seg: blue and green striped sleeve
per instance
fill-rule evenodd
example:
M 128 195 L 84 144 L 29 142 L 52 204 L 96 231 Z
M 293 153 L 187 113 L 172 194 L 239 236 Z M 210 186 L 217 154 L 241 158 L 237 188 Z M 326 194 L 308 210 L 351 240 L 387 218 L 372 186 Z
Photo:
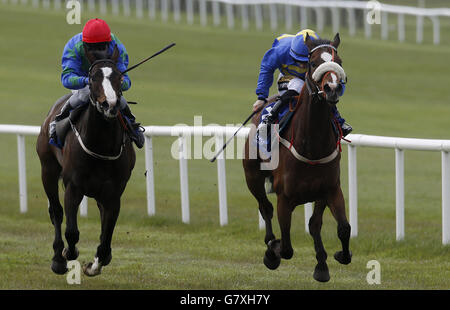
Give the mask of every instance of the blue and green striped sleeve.
M 76 45 L 80 40 L 80 33 L 69 40 L 64 49 L 62 57 L 62 66 L 61 81 L 64 87 L 74 90 L 83 88 L 87 85 L 88 81 L 87 72 L 84 72 L 82 68 L 82 60 Z

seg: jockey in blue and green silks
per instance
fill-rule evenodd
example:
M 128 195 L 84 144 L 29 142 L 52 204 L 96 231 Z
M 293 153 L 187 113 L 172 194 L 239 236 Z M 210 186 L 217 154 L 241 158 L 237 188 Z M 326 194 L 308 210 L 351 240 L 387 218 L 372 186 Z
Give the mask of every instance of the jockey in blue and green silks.
M 50 124 L 50 143 L 58 147 L 63 148 L 56 136 L 56 123 L 69 115 L 70 110 L 74 109 L 89 102 L 89 79 L 88 75 L 90 64 L 85 54 L 86 49 L 97 55 L 110 56 L 113 52 L 116 46 L 119 52 L 119 57 L 116 65 L 118 70 L 122 72 L 126 70 L 128 66 L 128 55 L 124 45 L 123 45 L 115 34 L 111 33 L 110 29 L 106 22 L 100 19 L 91 19 L 85 25 L 82 33 L 77 34 L 70 39 L 65 46 L 62 57 L 62 68 L 61 81 L 64 87 L 72 90 L 72 95 L 62 108 L 60 113 L 56 116 L 54 121 Z M 127 101 L 121 95 L 119 108 L 121 112 L 130 122 L 134 130 L 131 138 L 136 143 L 137 147 L 142 148 L 144 141 L 144 137 L 142 132 L 138 123 L 135 123 L 135 118 L 129 109 Z M 122 78 L 121 91 L 127 91 L 131 86 L 131 82 L 128 74 L 124 74 Z
M 284 34 L 276 38 L 272 44 L 272 48 L 267 51 L 262 59 L 256 91 L 258 99 L 253 106 L 253 111 L 260 111 L 266 102 L 269 95 L 269 90 L 273 83 L 273 78 L 274 72 L 278 69 L 280 73 L 278 77 L 278 89 L 280 98 L 267 115 L 260 126 L 267 126 L 274 123 L 278 117 L 278 114 L 285 105 L 295 96 L 299 94 L 303 86 L 308 66 L 309 57 L 309 50 L 305 43 L 306 33 L 314 40 L 320 37 L 312 30 L 306 29 L 299 32 L 295 35 Z M 340 125 L 345 136 L 351 132 L 352 128 L 340 115 L 336 106 L 333 106 L 333 112 Z M 342 84 L 342 92 L 340 96 L 345 92 L 345 84 Z

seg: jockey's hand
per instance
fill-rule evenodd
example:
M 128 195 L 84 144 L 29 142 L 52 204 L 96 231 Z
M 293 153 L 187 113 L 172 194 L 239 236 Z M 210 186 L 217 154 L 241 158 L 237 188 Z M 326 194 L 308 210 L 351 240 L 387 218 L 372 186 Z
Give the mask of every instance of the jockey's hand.
M 266 102 L 265 100 L 258 99 L 253 105 L 253 112 L 259 112 L 264 106 Z

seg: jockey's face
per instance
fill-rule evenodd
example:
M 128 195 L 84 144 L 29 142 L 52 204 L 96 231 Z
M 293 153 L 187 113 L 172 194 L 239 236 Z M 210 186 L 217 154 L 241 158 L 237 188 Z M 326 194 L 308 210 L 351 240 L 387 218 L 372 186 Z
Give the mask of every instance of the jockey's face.
M 98 43 L 86 43 L 86 45 L 90 51 L 105 51 L 107 49 L 109 42 L 100 42 Z
M 296 63 L 301 69 L 305 69 L 306 71 L 308 63 L 309 62 L 297 61 L 296 61 Z

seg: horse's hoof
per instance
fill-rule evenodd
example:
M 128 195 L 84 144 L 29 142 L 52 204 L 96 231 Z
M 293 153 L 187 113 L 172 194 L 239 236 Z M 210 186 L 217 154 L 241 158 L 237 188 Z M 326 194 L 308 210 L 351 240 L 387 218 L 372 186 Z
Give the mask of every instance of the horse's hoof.
M 84 274 L 91 277 L 101 274 L 101 269 L 102 265 L 99 262 L 98 258 L 95 258 L 94 262 L 91 262 L 87 264 L 84 264 L 83 269 Z
M 281 258 L 276 256 L 274 252 L 272 250 L 268 249 L 265 254 L 264 259 L 264 264 L 268 269 L 273 270 L 277 269 L 279 267 L 281 260 Z
M 290 249 L 284 250 L 283 249 L 280 253 L 281 258 L 288 260 L 292 258 L 294 253 L 293 249 L 291 247 Z
M 101 274 L 101 268 L 93 268 L 93 263 L 91 262 L 89 263 L 84 265 L 83 268 L 83 273 L 88 276 L 91 277 L 97 276 L 97 275 Z
M 78 258 L 79 254 L 79 252 L 77 248 L 75 246 L 75 252 L 70 252 L 68 248 L 64 248 L 62 252 L 62 256 L 68 261 L 75 260 Z
M 330 276 L 329 273 L 328 268 L 324 269 L 319 269 L 317 265 L 315 268 L 315 270 L 313 276 L 316 281 L 323 282 L 327 282 L 330 280 Z
M 334 256 L 335 260 L 339 262 L 341 264 L 347 265 L 348 264 L 351 262 L 352 254 L 351 250 L 350 252 L 349 250 L 349 255 L 344 255 L 343 251 L 339 251 L 334 254 Z
M 64 261 L 58 261 L 52 260 L 51 268 L 54 273 L 59 275 L 63 275 L 64 274 L 68 271 L 67 267 L 67 263 L 64 259 Z
M 264 258 L 264 263 L 266 267 L 272 270 L 274 270 L 278 268 L 280 264 L 281 260 L 281 258 L 279 254 L 280 252 L 280 244 L 281 244 L 280 240 L 272 240 L 268 242 L 267 247 Z

